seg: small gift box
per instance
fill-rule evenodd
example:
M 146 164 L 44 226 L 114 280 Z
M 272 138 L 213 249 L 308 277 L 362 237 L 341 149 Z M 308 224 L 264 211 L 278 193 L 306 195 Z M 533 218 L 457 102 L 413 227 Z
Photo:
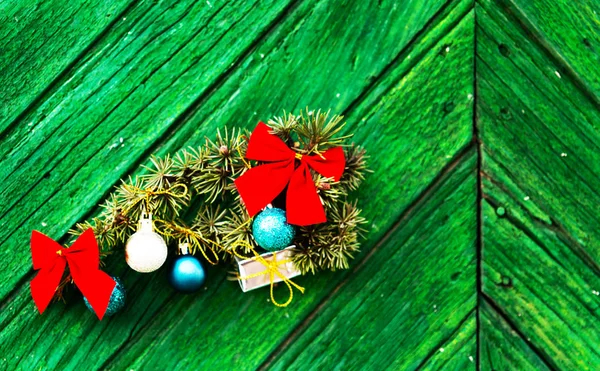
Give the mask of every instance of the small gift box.
M 283 281 L 282 276 L 288 279 L 298 276 L 302 273 L 296 268 L 291 259 L 292 251 L 295 246 L 292 245 L 280 251 L 261 254 L 260 257 L 245 259 L 236 258 L 239 274 L 239 282 L 243 292 L 249 291 L 275 283 Z M 279 274 L 270 271 L 275 265 Z

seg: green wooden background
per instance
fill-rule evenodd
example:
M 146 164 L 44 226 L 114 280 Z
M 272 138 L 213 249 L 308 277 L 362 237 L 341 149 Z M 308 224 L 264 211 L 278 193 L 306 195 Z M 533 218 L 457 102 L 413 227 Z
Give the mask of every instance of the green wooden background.
M 80 369 L 141 370 L 249 369 L 538 370 L 600 370 L 600 212 L 600 1 L 500 0 L 354 0 L 176 1 L 4 0 L 0 2 L 0 200 L 0 370 Z M 209 268 L 207 289 L 193 296 L 178 295 L 167 284 L 165 269 L 151 275 L 137 274 L 126 267 L 119 253 L 109 260 L 107 271 L 122 277 L 130 294 L 127 308 L 119 315 L 99 323 L 73 291 L 67 304 L 55 303 L 40 317 L 31 300 L 28 283 L 32 276 L 28 240 L 33 228 L 63 241 L 72 224 L 89 217 L 119 179 L 132 173 L 154 153 L 160 155 L 200 143 L 223 125 L 252 128 L 259 119 L 309 106 L 341 113 L 347 117 L 347 129 L 371 154 L 372 173 L 360 191 L 360 204 L 371 223 L 368 238 L 350 270 L 297 279 L 308 291 L 283 310 L 270 305 L 265 289 L 243 294 L 235 282 L 226 281 L 226 267 Z

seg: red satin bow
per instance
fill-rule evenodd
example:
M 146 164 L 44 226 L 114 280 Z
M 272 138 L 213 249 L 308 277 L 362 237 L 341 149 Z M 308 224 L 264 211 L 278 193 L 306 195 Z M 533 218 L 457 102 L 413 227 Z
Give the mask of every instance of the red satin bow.
M 286 198 L 286 211 L 288 223 L 302 226 L 326 222 L 326 216 L 310 172 L 311 168 L 325 177 L 329 177 L 339 182 L 345 168 L 344 150 L 340 147 L 332 148 L 326 151 L 320 156 L 312 156 L 302 155 L 292 150 L 278 137 L 270 132 L 270 128 L 265 124 L 260 122 L 251 135 L 246 154 L 247 159 L 260 161 L 268 163 L 250 169 L 234 182 L 251 217 L 271 202 L 288 186 Z M 296 159 L 301 163 L 296 167 Z
M 97 243 L 92 229 L 88 229 L 76 240 L 70 248 L 64 248 L 52 239 L 37 231 L 32 231 L 31 244 L 31 250 L 34 270 L 40 270 L 30 284 L 32 296 L 39 312 L 43 313 L 53 298 L 62 278 L 66 265 L 68 264 L 73 281 L 87 299 L 98 317 L 102 319 L 108 306 L 111 295 L 116 285 L 115 281 L 107 274 L 99 269 L 99 252 Z

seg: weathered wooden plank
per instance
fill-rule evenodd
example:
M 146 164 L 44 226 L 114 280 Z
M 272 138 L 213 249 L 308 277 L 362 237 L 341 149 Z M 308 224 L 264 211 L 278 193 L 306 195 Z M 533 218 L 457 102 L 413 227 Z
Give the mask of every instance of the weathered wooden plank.
M 600 189 L 595 181 L 600 171 L 595 155 L 600 134 L 597 124 L 600 115 L 595 102 L 571 76 L 555 72 L 561 68 L 549 59 L 547 51 L 534 42 L 500 10 L 486 2 L 478 9 L 477 68 L 479 98 L 477 106 L 483 153 L 483 193 L 486 200 L 483 205 L 483 291 L 513 325 L 516 332 L 524 335 L 526 344 L 536 351 L 549 367 L 561 369 L 592 369 L 599 361 L 599 353 L 594 344 L 598 344 L 598 296 L 594 294 L 600 284 L 598 260 L 600 253 L 597 228 L 598 216 L 595 210 L 599 201 Z M 515 357 L 507 357 L 504 362 L 532 362 L 528 355 L 522 353 Z M 494 362 L 500 359 L 499 354 L 492 354 Z M 510 349 L 517 345 L 501 344 Z
M 600 341 L 598 320 L 598 297 L 595 293 L 600 284 L 597 272 L 573 255 L 570 247 L 561 240 L 560 234 L 539 224 L 519 205 L 517 200 L 486 184 L 495 207 L 488 203 L 484 204 L 484 231 L 486 238 L 483 266 L 484 272 L 483 290 L 504 312 L 531 344 L 539 350 L 549 364 L 558 369 L 592 369 L 600 360 L 600 354 L 595 345 Z M 508 217 L 498 218 L 496 209 L 501 206 L 510 213 Z
M 375 168 L 381 168 L 383 173 L 396 172 L 395 166 L 406 166 L 392 182 L 370 182 L 361 187 L 361 193 L 367 195 L 386 193 L 389 198 L 375 197 L 365 209 L 366 217 L 372 220 L 383 218 L 387 226 L 393 220 L 426 189 L 444 164 L 450 161 L 472 138 L 472 126 L 465 123 L 473 103 L 472 80 L 467 70 L 472 64 L 469 59 L 456 60 L 457 56 L 468 51 L 469 27 L 464 20 L 459 29 L 451 31 L 468 12 L 471 6 L 470 1 L 460 1 L 440 16 L 440 24 L 429 32 L 415 49 L 401 53 L 404 59 L 377 84 L 370 89 L 368 96 L 350 96 L 348 85 L 328 84 L 326 90 L 318 89 L 314 98 L 301 93 L 290 97 L 290 91 L 298 88 L 295 79 L 281 79 L 280 75 L 288 73 L 290 59 L 281 60 L 278 55 L 265 54 L 266 65 L 254 65 L 255 69 L 247 73 L 241 89 L 233 79 L 223 87 L 225 98 L 217 94 L 189 119 L 192 124 L 181 129 L 183 135 L 171 138 L 168 142 L 184 148 L 183 140 L 201 141 L 209 132 L 197 127 L 205 122 L 233 122 L 251 107 L 256 107 L 256 117 L 264 117 L 260 110 L 268 112 L 278 102 L 289 102 L 300 107 L 313 106 L 310 101 L 317 101 L 317 107 L 329 107 L 336 112 L 344 112 L 350 104 L 357 104 L 345 130 L 354 134 L 355 143 L 371 142 L 376 138 L 420 138 L 402 142 L 402 148 L 395 144 L 385 150 L 383 156 L 371 156 L 369 163 Z M 320 71 L 317 79 L 315 70 L 295 68 L 303 74 L 294 77 L 306 81 L 322 79 L 337 81 L 330 71 Z M 369 238 L 381 237 L 387 230 L 374 221 Z M 262 108 L 264 99 L 257 91 L 267 90 L 271 100 L 266 109 Z M 391 214 L 385 209 L 388 204 L 395 204 L 399 213 Z M 401 157 L 402 164 L 387 162 L 395 154 Z M 358 82 L 364 90 L 373 74 Z M 334 65 L 335 55 L 329 61 L 323 60 L 324 66 Z M 309 54 L 303 63 L 315 63 Z M 434 138 L 448 138 L 432 145 Z M 337 91 L 344 92 L 348 97 L 337 97 Z M 365 100 L 359 104 L 353 101 L 358 97 Z M 405 15 L 412 16 L 410 10 L 404 9 Z M 248 127 L 253 127 L 256 123 L 251 119 Z M 365 61 L 366 65 L 372 65 L 373 61 Z M 455 124 L 438 124 L 442 121 Z M 374 53 L 370 48 L 366 55 Z M 352 36 L 356 33 L 345 30 Z M 276 83 L 279 88 L 271 89 Z M 345 73 L 339 70 L 339 77 Z M 380 56 L 383 50 L 375 53 Z
M 114 22 L 120 20 L 120 15 L 132 1 L 127 0 L 94 2 L 88 0 L 68 1 L 27 1 L 5 1 L 0 4 L 0 85 L 2 89 L 0 93 L 0 137 L 10 124 L 27 107 L 71 64 L 90 48 L 95 39 Z
M 481 61 L 478 75 L 482 84 L 481 106 L 488 111 L 495 123 L 481 126 L 485 152 L 495 159 L 524 190 L 517 194 L 523 198 L 529 196 L 535 203 L 526 203 L 533 214 L 547 222 L 563 226 L 586 250 L 596 261 L 600 256 L 600 249 L 589 242 L 595 237 L 600 217 L 593 211 L 600 200 L 598 188 L 594 181 L 600 173 L 600 164 L 595 160 L 600 140 L 600 129 L 596 126 L 600 119 L 600 113 L 595 104 L 586 98 L 567 77 L 558 78 L 554 73 L 556 66 L 549 66 L 540 50 L 512 26 L 505 17 L 495 11 L 482 11 L 478 13 L 480 28 L 478 52 Z M 509 57 L 502 57 L 502 50 L 509 51 Z
M 558 2 L 549 0 L 481 0 L 482 3 L 492 3 L 502 11 L 528 30 L 528 38 L 542 45 L 561 62 L 561 66 L 557 66 L 561 74 L 570 74 L 583 82 L 582 86 L 596 96 L 597 102 L 600 102 L 600 76 L 598 72 L 598 65 L 600 61 L 600 40 L 598 36 L 600 32 L 600 3 L 595 0 L 585 0 L 573 2 L 568 1 Z
M 210 90 L 217 81 L 286 7 L 287 3 L 275 1 L 257 5 L 248 1 L 242 6 L 232 4 L 212 7 L 204 3 L 177 3 L 172 7 L 164 3 L 162 7 L 136 8 L 127 14 L 129 24 L 120 25 L 97 45 L 102 51 L 94 61 L 77 66 L 76 78 L 66 80 L 61 88 L 50 94 L 38 110 L 32 111 L 1 145 L 3 156 L 0 165 L 7 170 L 8 180 L 0 186 L 0 222 L 5 226 L 0 232 L 0 240 L 3 245 L 16 246 L 28 240 L 31 229 L 37 229 L 53 237 L 59 237 L 101 199 L 106 192 L 140 157 L 145 155 L 151 145 L 169 133 L 177 117 L 196 99 Z M 0 288 L 0 297 L 4 296 L 20 278 L 31 269 L 24 263 L 29 252 L 25 249 L 6 249 L 0 252 L 0 257 L 12 261 L 14 265 L 3 273 L 6 284 Z M 31 129 L 24 123 L 35 122 Z
M 476 152 L 472 149 L 448 175 L 443 178 L 399 224 L 364 265 L 344 282 L 297 338 L 274 362 L 273 369 L 332 369 L 337 367 L 345 369 L 358 369 L 367 364 L 374 369 L 413 370 L 426 363 L 428 369 L 437 369 L 462 348 L 463 336 L 469 341 L 470 356 L 475 357 L 474 338 L 476 296 L 476 209 Z M 475 369 L 475 363 L 471 363 L 470 369 Z M 470 363 L 468 355 L 463 360 Z
M 374 92 L 389 91 L 374 108 L 371 104 L 372 99 L 365 98 L 366 106 L 360 106 L 348 116 L 349 127 L 371 153 L 386 152 L 388 156 L 374 158 L 369 162 L 379 177 L 364 184 L 360 193 L 377 195 L 383 200 L 389 200 L 397 195 L 400 187 L 402 196 L 383 211 L 377 199 L 369 198 L 371 202 L 362 205 L 374 226 L 364 247 L 363 253 L 369 250 L 410 202 L 414 202 L 413 187 L 424 190 L 443 166 L 471 141 L 471 101 L 468 93 L 472 87 L 463 77 L 472 75 L 472 65 L 462 59 L 466 55 L 460 46 L 463 32 L 468 34 L 469 26 L 463 25 L 460 30 L 440 41 L 417 65 L 414 70 L 403 66 L 390 74 L 389 83 L 394 83 L 393 88 L 377 87 Z M 205 301 L 195 301 L 183 316 L 162 311 L 158 318 L 128 344 L 109 365 L 113 370 L 125 367 L 141 368 L 159 362 L 167 368 L 186 364 L 209 368 L 231 367 L 251 369 L 262 362 L 282 338 L 286 337 L 337 284 L 345 275 L 339 272 L 335 274 L 326 273 L 315 277 L 304 277 L 298 281 L 311 289 L 292 306 L 282 312 L 264 307 L 266 297 L 260 292 L 247 293 L 241 296 L 226 285 L 221 286 L 218 293 Z M 246 108 L 247 101 L 259 111 L 263 106 L 273 104 L 271 99 L 257 98 L 256 87 L 277 84 L 277 73 L 266 79 L 262 74 L 251 70 L 246 74 L 255 78 L 248 80 L 248 85 L 240 88 L 233 79 L 190 120 L 196 127 L 199 122 L 232 121 Z M 193 348 L 204 346 L 204 339 L 219 338 L 219 356 L 206 357 L 204 352 L 181 350 L 181 357 L 164 361 L 158 356 L 169 349 L 168 344 L 178 341 L 188 344 Z M 455 101 L 455 109 L 445 113 L 441 104 L 428 108 L 437 119 L 435 131 L 431 121 L 423 121 L 418 114 L 424 107 L 414 107 L 415 102 L 410 96 L 417 93 L 426 97 L 435 97 L 441 102 Z M 411 156 L 398 157 L 412 143 L 428 140 L 434 141 L 438 135 L 445 138 L 452 137 L 453 148 L 424 146 L 414 148 Z M 413 135 L 372 135 L 374 123 L 388 123 L 388 129 L 399 134 L 399 123 L 406 127 L 422 126 L 423 130 L 415 130 Z M 438 83 L 411 93 L 404 92 L 399 87 L 424 85 L 419 82 L 432 76 L 439 76 Z M 442 46 L 456 41 L 456 52 L 447 58 L 437 55 Z M 452 15 L 448 23 L 452 25 L 464 13 L 466 1 Z M 203 313 L 203 327 L 189 328 L 188 323 L 198 317 L 198 313 Z M 414 181 L 410 183 L 398 183 L 397 179 L 404 174 Z M 161 336 L 164 340 L 159 343 L 152 341 L 154 336 Z M 194 133 L 184 129 L 180 131 L 186 137 Z M 301 44 L 299 40 L 290 39 L 290 44 Z M 396 184 L 396 187 L 381 187 L 383 184 Z M 200 141 L 202 128 L 195 138 Z M 414 166 L 414 161 L 420 161 L 422 166 Z M 223 330 L 223 320 L 229 324 Z M 282 100 L 291 98 L 282 94 Z M 431 170 L 424 174 L 423 167 Z M 239 316 L 242 321 L 232 321 Z M 403 78 L 397 83 L 396 76 Z M 164 325 L 174 322 L 173 327 Z M 282 63 L 281 68 L 290 67 Z M 440 29 L 448 29 L 446 24 Z M 178 138 L 172 142 L 182 141 Z
M 481 370 L 549 370 L 548 366 L 537 356 L 527 343 L 527 340 L 522 338 L 485 300 L 482 300 L 480 305 L 481 321 Z
M 397 188 L 401 187 L 403 197 L 400 202 L 388 203 L 394 205 L 394 212 L 389 206 L 385 207 L 386 212 L 382 212 L 384 206 L 373 205 L 374 199 L 365 207 L 365 211 L 372 214 L 373 224 L 379 225 L 382 231 L 396 219 L 416 183 L 399 183 L 396 179 L 404 174 L 409 178 L 422 180 L 421 186 L 429 183 L 432 178 L 423 181 L 423 168 L 432 169 L 430 177 L 434 177 L 440 166 L 428 162 L 433 160 L 445 162 L 449 152 L 447 148 L 414 147 L 411 156 L 396 157 L 408 144 L 432 139 L 433 135 L 456 138 L 450 143 L 464 145 L 468 143 L 471 132 L 470 101 L 467 94 L 471 86 L 462 79 L 472 75 L 469 64 L 459 57 L 465 55 L 461 46 L 462 35 L 472 29 L 472 24 L 461 26 L 460 30 L 440 42 L 415 69 L 411 71 L 390 91 L 390 95 L 382 98 L 382 104 L 373 109 L 369 106 L 361 109 L 367 111 L 363 114 L 350 114 L 350 125 L 357 130 L 357 135 L 363 137 L 368 149 L 375 153 L 384 149 L 389 156 L 371 160 L 379 179 L 366 183 L 363 192 L 373 195 L 377 186 L 379 196 L 384 200 L 389 200 L 397 194 Z M 418 93 L 424 97 L 437 97 L 441 102 L 456 101 L 456 110 L 448 115 L 430 108 L 435 116 L 442 121 L 436 123 L 437 131 L 433 130 L 431 121 L 422 121 L 418 113 L 425 107 L 415 107 L 413 98 L 397 87 L 406 86 L 422 86 L 421 81 L 433 76 L 445 76 L 427 88 L 419 89 Z M 135 367 L 141 367 L 157 360 L 150 356 L 146 357 L 145 349 L 152 347 L 159 355 L 163 345 L 154 345 L 147 334 L 162 333 L 161 321 L 153 323 L 144 337 L 137 338 L 134 343 L 126 348 L 115 362 L 115 368 L 126 367 L 131 364 Z M 253 304 L 244 313 L 247 320 L 234 326 L 243 326 L 236 331 L 228 330 L 236 334 L 244 331 L 248 328 L 269 326 L 260 337 L 270 339 L 271 320 L 264 316 L 264 310 Z M 319 290 L 326 292 L 341 276 L 326 276 L 308 280 L 312 291 L 302 297 L 300 305 L 306 300 L 320 301 L 324 295 Z M 218 327 L 206 324 L 206 329 L 194 329 L 184 336 L 185 342 L 195 343 L 200 331 L 208 337 L 216 332 L 222 333 Z M 395 130 L 399 135 L 367 135 L 375 126 L 368 122 L 387 123 L 389 130 Z M 207 367 L 217 367 L 221 364 L 213 359 L 203 359 L 201 354 L 186 354 L 186 359 L 190 362 L 196 361 Z M 401 127 L 394 124 L 400 122 L 407 128 L 425 125 L 432 130 L 415 130 L 420 139 L 401 134 Z M 437 55 L 442 46 L 454 41 L 455 53 L 446 57 Z M 235 118 L 236 107 L 247 99 L 227 102 L 227 107 L 233 107 L 221 112 L 229 112 Z M 292 321 L 286 319 L 278 330 L 285 334 L 294 327 L 287 325 Z M 225 333 L 219 336 L 225 343 L 241 341 Z M 167 331 L 170 337 L 182 339 L 177 329 Z M 193 313 L 208 305 L 212 307 L 212 303 L 198 303 Z M 254 322 L 254 311 L 263 314 L 258 322 Z M 394 166 L 386 167 L 389 159 L 397 158 Z M 369 121 L 362 125 L 356 125 L 363 122 L 359 117 L 368 117 Z M 395 189 L 381 186 L 383 184 L 396 184 Z M 369 239 L 375 241 L 372 236 L 380 233 L 373 230 Z M 236 358 L 236 365 L 246 365 Z M 237 86 L 232 86 L 230 91 L 237 92 Z M 456 153 L 460 147 L 456 147 L 449 153 Z M 237 303 L 239 299 L 230 298 L 230 302 Z M 308 295 L 316 295 L 316 299 L 308 299 Z M 290 313 L 291 319 L 297 318 L 295 313 Z M 420 162 L 421 166 L 413 166 L 415 161 Z M 185 320 L 178 328 L 185 328 Z M 236 96 L 244 98 L 243 91 Z M 446 79 L 453 75 L 452 82 Z M 427 98 L 422 102 L 431 102 Z M 373 243 L 367 242 L 366 247 Z M 210 122 L 212 118 L 205 119 Z
M 213 280 L 205 294 L 193 297 L 174 296 L 161 275 L 142 276 L 129 273 L 124 276 L 132 295 L 129 308 L 120 316 L 100 324 L 89 315 L 72 327 L 68 325 L 85 312 L 80 303 L 71 303 L 66 309 L 57 304 L 43 318 L 34 313 L 26 288 L 22 287 L 6 305 L 16 309 L 0 313 L 2 324 L 7 326 L 0 336 L 12 342 L 1 345 L 16 352 L 23 366 L 71 367 L 82 362 L 97 367 L 110 360 L 110 355 L 129 341 L 141 344 L 158 336 L 163 341 L 154 343 L 154 347 L 163 346 L 171 339 L 178 339 L 182 334 L 189 338 L 190 348 L 178 349 L 180 357 L 160 360 L 166 364 L 209 363 L 235 364 L 251 368 L 262 360 L 335 283 L 326 277 L 340 277 L 332 274 L 304 279 L 311 287 L 312 297 L 308 295 L 295 306 L 285 311 L 293 324 L 275 322 L 274 318 L 281 318 L 282 311 L 265 304 L 264 291 L 242 295 L 234 284 L 222 282 L 223 276 L 210 271 Z M 241 93 L 262 96 L 260 103 L 252 101 L 260 117 L 266 117 L 284 108 L 291 109 L 300 98 L 310 99 L 310 93 L 325 98 L 337 95 L 338 88 L 327 84 L 315 90 L 313 81 L 328 81 L 328 77 L 344 76 L 354 68 L 356 78 L 343 88 L 347 95 L 342 98 L 341 109 L 354 101 L 371 82 L 368 76 L 377 76 L 406 44 L 440 5 L 427 2 L 428 10 L 407 22 L 415 27 L 404 29 L 407 20 L 384 6 L 380 9 L 356 2 L 347 5 L 352 11 L 347 14 L 362 14 L 373 22 L 389 24 L 390 29 L 372 32 L 366 23 L 364 34 L 348 33 L 347 19 L 338 19 L 330 25 L 332 34 L 339 34 L 351 41 L 344 43 L 318 44 L 322 36 L 316 31 L 323 18 L 316 15 L 330 15 L 337 5 L 330 3 L 302 4 L 281 27 L 242 64 L 243 70 L 238 71 L 214 99 L 198 108 L 213 113 L 200 130 L 210 133 L 224 122 L 237 122 L 244 112 L 248 112 L 248 106 L 231 99 L 242 85 Z M 268 79 L 251 78 L 268 67 L 259 54 L 283 61 L 285 57 L 302 62 L 297 68 L 301 71 L 320 71 L 311 81 L 300 75 L 290 84 L 298 90 L 289 90 L 286 98 L 275 102 L 269 94 L 290 68 L 281 62 L 280 71 Z M 436 149 L 430 163 L 431 179 L 455 153 L 469 141 L 470 130 L 451 132 L 457 138 L 452 147 Z M 472 104 L 465 93 L 452 92 L 451 97 L 457 99 L 455 107 L 441 118 L 440 127 L 463 117 Z M 222 335 L 215 347 L 221 351 L 210 359 L 204 359 L 206 353 L 190 355 L 186 353 L 198 348 L 193 345 L 202 337 L 201 333 Z M 198 122 L 191 120 L 162 149 L 172 151 L 178 147 L 170 143 L 193 144 L 197 137 L 186 143 L 179 138 L 189 138 L 190 131 L 198 130 Z M 137 357 L 147 356 L 143 361 L 152 362 L 147 347 L 139 352 L 126 350 L 114 361 L 115 365 L 134 363 Z M 331 62 L 347 54 L 350 43 L 356 46 L 357 63 L 335 64 Z M 89 166 L 70 183 L 58 192 L 69 193 L 83 179 L 94 173 Z M 324 57 L 316 67 L 314 59 L 304 58 L 306 47 L 318 45 Z M 368 126 L 359 127 L 369 149 L 376 151 L 389 143 L 378 144 L 377 138 L 367 138 Z M 371 55 L 372 45 L 380 45 L 378 63 L 359 63 L 361 55 Z M 114 260 L 109 269 L 116 273 L 124 271 L 122 261 Z M 96 166 L 115 166 L 99 156 L 90 161 Z M 252 356 L 236 354 L 233 349 L 252 349 Z M 254 331 L 249 338 L 240 339 L 239 334 L 248 329 Z M 379 217 L 391 224 L 394 216 L 378 213 Z M 402 8 L 403 17 L 415 17 L 415 12 Z M 49 355 L 47 350 L 58 342 L 63 344 Z M 402 203 L 407 205 L 416 192 L 408 194 Z M 60 329 L 51 337 L 43 332 L 55 328 Z M 27 332 L 26 336 L 17 338 L 10 335 Z M 336 65 L 334 71 L 318 67 Z M 425 179 L 418 185 L 424 189 L 429 179 Z M 272 325 L 273 334 L 263 334 L 270 329 L 266 322 Z M 236 103 L 237 111 L 226 106 Z M 232 318 L 239 319 L 224 327 Z M 160 311 L 165 304 L 170 310 Z M 56 209 L 68 211 L 64 205 Z M 121 166 L 115 172 L 126 171 Z M 254 125 L 254 118 L 247 125 Z M 308 19 L 303 18 L 314 11 Z M 445 131 L 439 135 L 449 136 Z
M 475 310 L 471 317 L 467 317 L 463 325 L 457 328 L 450 338 L 445 340 L 442 348 L 433 349 L 429 355 L 428 359 L 420 365 L 419 370 L 458 370 L 462 371 L 476 369 L 477 361 L 477 322 Z

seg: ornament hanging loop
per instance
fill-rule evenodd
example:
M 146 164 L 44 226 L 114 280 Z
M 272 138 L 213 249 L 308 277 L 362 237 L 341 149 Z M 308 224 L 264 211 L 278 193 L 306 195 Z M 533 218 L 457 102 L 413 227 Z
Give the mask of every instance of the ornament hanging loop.
M 138 227 L 140 232 L 141 231 L 148 232 L 153 232 L 154 228 L 152 218 L 152 213 L 147 213 L 145 209 L 141 214 Z
M 181 255 L 188 255 L 189 253 L 189 243 L 185 242 L 180 242 L 178 246 L 180 256 Z

